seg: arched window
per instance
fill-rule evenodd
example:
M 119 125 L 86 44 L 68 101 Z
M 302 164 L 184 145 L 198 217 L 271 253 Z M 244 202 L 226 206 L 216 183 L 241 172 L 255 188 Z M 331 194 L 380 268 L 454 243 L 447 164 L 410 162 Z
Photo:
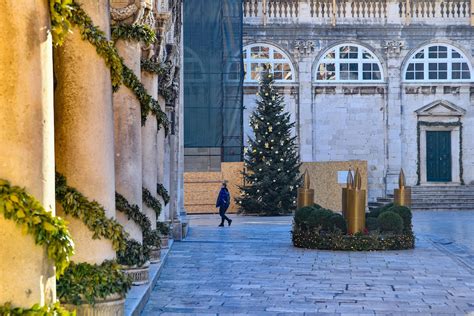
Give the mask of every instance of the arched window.
M 316 81 L 347 82 L 358 82 L 362 81 L 379 82 L 383 82 L 383 76 L 381 63 L 375 55 L 366 48 L 359 45 L 351 44 L 343 44 L 330 48 L 318 62 L 315 77 Z
M 295 82 L 295 73 L 294 68 L 288 56 L 284 52 L 277 48 L 266 44 L 255 44 L 244 47 L 243 54 L 245 77 L 244 81 L 250 83 L 259 82 L 261 73 L 264 65 L 269 65 L 274 76 L 276 82 Z
M 424 47 L 415 52 L 410 58 L 407 63 L 404 74 L 404 79 L 407 81 L 470 81 L 472 76 L 471 74 L 472 70 L 469 62 L 465 55 L 462 52 L 451 46 L 443 44 L 433 44 Z

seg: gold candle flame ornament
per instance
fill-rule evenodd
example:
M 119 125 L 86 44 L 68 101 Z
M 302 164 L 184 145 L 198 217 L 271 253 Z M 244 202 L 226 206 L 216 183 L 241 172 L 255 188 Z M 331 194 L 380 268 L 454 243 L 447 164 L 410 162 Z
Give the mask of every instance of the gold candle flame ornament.
M 297 192 L 297 205 L 298 209 L 307 206 L 312 206 L 314 203 L 314 190 L 310 188 L 310 179 L 307 169 L 304 173 L 303 178 L 303 184 L 302 188 L 299 188 Z
M 352 181 L 352 175 L 348 176 L 347 187 L 342 189 L 343 215 L 346 220 L 349 234 L 353 234 L 364 231 L 365 225 L 365 216 L 366 194 L 366 190 L 362 190 L 362 176 L 357 168 L 354 179 Z
M 402 206 L 411 207 L 411 187 L 407 187 L 404 173 L 403 169 L 401 169 L 399 177 L 399 188 L 394 190 L 394 204 Z

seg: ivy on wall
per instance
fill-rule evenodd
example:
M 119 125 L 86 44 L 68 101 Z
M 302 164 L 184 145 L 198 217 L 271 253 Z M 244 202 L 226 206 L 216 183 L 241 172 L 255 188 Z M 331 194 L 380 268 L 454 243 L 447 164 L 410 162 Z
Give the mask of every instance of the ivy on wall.
M 417 164 L 417 185 L 420 185 L 421 181 L 421 171 L 420 167 L 421 151 L 421 146 L 420 142 L 421 134 L 421 126 L 434 127 L 432 126 L 451 127 L 459 127 L 459 135 L 460 133 L 459 142 L 459 176 L 461 185 L 465 184 L 463 177 L 463 125 L 461 121 L 453 122 L 436 122 L 418 121 L 417 126 L 417 157 L 418 155 Z
M 162 209 L 162 206 L 159 200 L 154 197 L 149 190 L 144 187 L 142 189 L 142 199 L 146 206 L 154 210 L 156 214 L 157 217 L 159 217 Z
M 59 303 L 48 305 L 41 306 L 40 304 L 36 304 L 32 307 L 27 309 L 26 308 L 14 307 L 9 303 L 4 304 L 0 306 L 0 315 L 5 316 L 51 316 L 74 316 L 77 314 L 74 312 L 70 312 L 62 308 Z
M 128 235 L 120 224 L 116 220 L 106 217 L 105 209 L 96 201 L 89 201 L 87 198 L 74 188 L 68 186 L 66 179 L 63 175 L 56 173 L 56 199 L 61 205 L 65 213 L 66 214 L 79 219 L 86 225 L 93 234 L 93 238 L 96 239 L 105 238 L 111 241 L 115 251 L 125 249 L 126 245 L 126 239 Z
M 163 184 L 159 183 L 157 185 L 157 194 L 163 198 L 165 205 L 167 205 L 169 203 L 170 199 L 169 193 L 168 192 L 164 186 Z
M 121 23 L 112 25 L 111 30 L 111 36 L 113 41 L 115 42 L 120 39 L 125 40 L 131 40 L 140 41 L 148 45 L 153 44 L 157 39 L 156 34 L 148 25 L 134 24 Z
M 38 201 L 23 189 L 17 186 L 11 186 L 9 182 L 5 180 L 0 180 L 0 212 L 5 219 L 14 221 L 22 230 L 24 234 L 29 234 L 33 236 L 36 244 L 41 246 L 45 245 L 48 253 L 48 257 L 55 262 L 56 270 L 56 276 L 58 277 L 63 274 L 70 262 L 70 258 L 74 252 L 74 245 L 72 239 L 65 223 L 61 218 L 53 216 L 50 212 L 46 211 Z
M 144 71 L 161 76 L 162 75 L 164 75 L 166 71 L 160 63 L 155 61 L 151 59 L 142 58 L 141 61 L 141 70 Z
M 126 249 L 124 251 L 118 252 L 117 256 L 120 264 L 124 264 L 130 266 L 135 265 L 139 266 L 149 259 L 150 251 L 152 247 L 159 245 L 160 239 L 157 231 L 151 229 L 151 223 L 148 217 L 142 213 L 137 205 L 131 205 L 124 196 L 116 192 L 116 207 L 118 211 L 122 212 L 127 216 L 129 220 L 133 220 L 142 230 L 143 238 L 143 245 L 140 245 L 136 240 L 128 240 Z M 147 259 L 144 262 L 143 259 Z

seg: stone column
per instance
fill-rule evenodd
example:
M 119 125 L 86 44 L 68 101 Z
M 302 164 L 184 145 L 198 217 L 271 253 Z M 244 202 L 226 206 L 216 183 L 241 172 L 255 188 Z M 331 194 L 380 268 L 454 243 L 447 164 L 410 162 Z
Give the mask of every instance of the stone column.
M 128 88 L 123 85 L 120 88 L 113 96 L 114 119 L 115 125 L 115 177 L 116 191 L 125 197 L 131 205 L 137 205 L 142 211 L 142 151 L 141 120 L 141 111 L 140 104 L 134 93 Z M 139 42 L 135 41 L 130 41 L 118 40 L 116 44 L 117 49 L 125 64 L 140 78 L 140 71 L 141 46 Z M 125 228 L 132 238 L 142 243 L 142 233 L 141 229 L 133 220 L 129 220 L 126 215 L 121 212 L 117 212 L 117 219 Z
M 166 150 L 165 146 L 166 142 L 164 128 L 160 128 L 157 135 L 156 151 L 157 153 L 156 165 L 157 171 L 157 183 L 161 183 L 168 191 L 169 187 L 169 174 L 167 180 L 166 177 L 165 170 L 169 171 L 169 166 L 166 165 L 168 159 L 165 159 L 166 155 Z M 164 221 L 170 218 L 167 214 L 169 207 L 164 202 L 161 196 L 159 199 L 162 203 L 162 211 L 159 218 L 159 221 Z M 159 97 L 158 100 L 161 110 L 165 113 L 165 100 L 161 97 Z M 155 189 L 156 191 L 156 184 Z
M 402 163 L 402 151 L 401 132 L 402 112 L 401 89 L 401 73 L 400 66 L 402 62 L 400 55 L 402 42 L 397 41 L 393 41 L 386 44 L 388 80 L 386 98 L 385 122 L 386 126 L 385 140 L 386 178 L 386 194 L 391 194 L 395 188 L 398 188 L 398 179 Z
M 63 46 L 55 50 L 55 76 L 56 80 L 55 97 L 55 127 L 56 169 L 67 177 L 69 185 L 76 188 L 90 200 L 94 200 L 98 202 L 105 208 L 107 217 L 115 218 L 114 148 L 112 98 L 110 72 L 102 57 L 98 55 L 94 46 L 81 38 L 79 30 L 74 28 L 73 33 L 68 35 Z M 76 247 L 76 254 L 72 259 L 77 262 L 101 263 L 104 259 L 115 259 L 115 252 L 110 241 L 103 239 L 92 239 L 93 234 L 80 220 L 66 216 Z M 109 9 L 107 0 L 97 1 L 78 1 L 89 15 L 95 24 L 108 34 L 110 30 Z M 64 215 L 59 207 L 59 215 Z
M 50 33 L 50 20 L 47 1 L 37 0 L 24 1 L 5 0 L 0 3 L 0 157 L 0 178 L 10 181 L 12 185 L 23 187 L 43 205 L 46 210 L 54 213 L 55 198 L 54 187 L 54 136 L 52 42 Z M 38 303 L 42 305 L 55 301 L 55 278 L 54 263 L 49 260 L 44 247 L 36 245 L 32 235 L 24 235 L 16 224 L 0 215 L 0 305 L 10 301 L 13 306 L 28 308 Z
M 155 116 L 149 114 L 145 126 L 142 126 L 142 159 L 143 181 L 143 187 L 149 190 L 149 191 L 154 197 L 159 199 L 156 192 L 159 169 L 157 165 L 159 166 L 159 160 L 158 155 L 159 151 L 157 147 L 157 138 L 159 134 L 157 134 L 157 122 Z M 156 100 L 158 92 L 158 75 L 143 71 L 142 70 L 141 75 L 143 84 L 148 93 Z M 147 206 L 143 202 L 143 210 L 151 222 L 152 229 L 156 229 L 156 221 L 157 219 L 155 211 Z M 162 127 L 160 132 L 164 134 Z
M 300 57 L 299 66 L 299 103 L 297 106 L 298 115 L 297 113 L 297 131 L 299 138 L 300 152 L 301 162 L 313 162 L 313 122 L 312 99 L 312 56 L 304 55 Z

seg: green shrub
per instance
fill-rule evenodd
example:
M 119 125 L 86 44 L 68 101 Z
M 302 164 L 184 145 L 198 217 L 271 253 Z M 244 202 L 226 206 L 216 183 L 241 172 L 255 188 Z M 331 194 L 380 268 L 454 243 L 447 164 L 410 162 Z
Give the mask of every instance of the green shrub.
M 306 222 L 311 214 L 314 210 L 315 209 L 311 206 L 307 206 L 296 210 L 295 212 L 294 221 L 299 224 Z
M 318 204 L 314 203 L 312 207 L 315 209 L 322 209 L 322 206 Z
M 122 265 L 131 267 L 135 266 L 139 267 L 144 265 L 148 261 L 149 257 L 149 248 L 141 244 L 137 241 L 130 238 L 127 242 L 125 251 L 117 251 L 117 259 L 118 263 Z
M 307 220 L 308 226 L 313 227 L 313 228 L 320 227 L 324 230 L 328 230 L 329 224 L 329 218 L 334 214 L 332 211 L 325 209 L 316 209 L 311 212 Z
M 334 232 L 338 230 L 345 234 L 347 233 L 347 225 L 345 220 L 341 214 L 335 213 L 329 217 L 329 218 L 328 223 L 329 221 L 328 227 L 329 225 L 329 230 Z
M 410 209 L 409 208 L 405 206 L 394 205 L 388 210 L 397 214 L 402 218 L 403 222 L 404 230 L 406 231 L 411 230 L 412 224 L 412 213 Z
M 398 234 L 402 232 L 403 230 L 403 220 L 400 215 L 391 211 L 386 211 L 379 215 L 377 219 L 378 225 L 381 232 L 388 232 Z
M 366 220 L 366 227 L 368 231 L 375 231 L 379 228 L 377 218 L 371 217 L 367 217 Z
M 104 299 L 108 296 L 114 294 L 118 294 L 124 297 L 131 287 L 132 282 L 130 277 L 125 275 L 120 269 L 120 267 L 115 261 L 105 261 L 99 265 L 96 264 L 82 263 L 77 264 L 72 262 L 66 270 L 64 275 L 59 278 L 57 284 L 57 296 L 61 302 L 71 304 L 77 305 L 85 303 L 94 304 L 97 299 Z

